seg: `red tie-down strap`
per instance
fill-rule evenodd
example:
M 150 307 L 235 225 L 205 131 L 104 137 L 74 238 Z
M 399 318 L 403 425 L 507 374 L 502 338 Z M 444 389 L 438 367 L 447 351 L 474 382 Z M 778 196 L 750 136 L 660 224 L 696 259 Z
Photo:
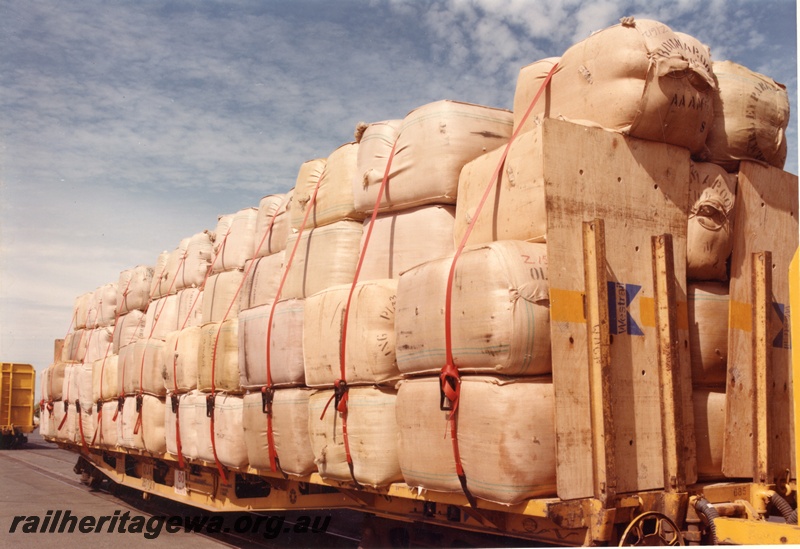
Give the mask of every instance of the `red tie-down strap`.
M 216 466 L 222 481 L 225 485 L 229 484 L 227 474 L 217 455 L 215 440 L 215 393 L 213 392 L 206 395 L 206 409 L 207 415 L 210 419 L 210 432 L 212 451 Z
M 179 413 L 179 396 L 177 393 L 173 393 L 170 398 L 171 402 L 172 410 L 175 416 L 175 425 L 176 441 L 179 469 L 184 470 L 185 462 L 182 450 L 182 445 L 180 432 Z
M 133 433 L 135 435 L 139 433 L 139 431 L 142 427 L 143 401 L 144 394 L 140 392 L 135 396 L 136 410 L 137 418 L 134 426 Z
M 64 415 L 57 429 L 59 431 L 61 431 L 67 419 L 68 415 L 69 402 L 65 400 L 64 402 L 63 400 L 64 410 Z
M 274 440 L 274 436 L 272 406 L 274 395 L 274 388 L 272 383 L 269 359 L 268 357 L 266 362 L 267 378 L 267 386 L 262 388 L 262 411 L 267 415 L 267 430 L 268 446 L 270 465 L 270 470 L 283 472 L 280 467 Z M 267 238 L 272 236 L 272 232 L 275 222 L 280 211 L 280 205 L 279 203 L 270 219 L 269 224 L 260 241 L 256 249 L 260 250 Z M 249 275 L 250 270 L 254 268 L 257 262 L 253 261 L 245 274 L 242 285 Z M 308 211 L 302 224 L 300 234 L 301 234 L 306 222 Z M 269 338 L 267 338 L 267 358 L 269 355 Z M 310 206 L 313 206 L 316 194 L 315 194 Z M 278 291 L 278 296 L 282 288 L 282 283 L 281 287 Z M 277 301 L 277 297 L 273 302 L 273 306 Z
M 104 368 L 113 342 L 110 342 L 108 346 L 101 366 L 100 379 L 100 397 L 96 404 L 98 417 L 97 424 L 98 424 L 92 439 L 91 444 L 93 447 L 95 444 L 95 440 L 97 439 L 98 431 L 101 431 L 102 409 L 103 381 L 104 383 Z M 116 316 L 115 323 L 119 321 L 119 315 Z M 100 434 L 100 441 L 102 441 L 102 431 Z
M 123 410 L 125 398 L 124 395 L 120 395 L 117 400 L 117 407 L 113 416 L 112 419 L 113 422 L 116 422 L 119 414 Z
M 446 288 L 444 319 L 445 323 L 445 363 L 440 372 L 440 410 L 449 411 L 448 421 L 454 456 L 456 471 L 464 493 L 473 509 L 477 507 L 475 498 L 468 489 L 466 476 L 464 472 L 460 454 L 457 435 L 457 414 L 460 397 L 461 380 L 458 368 L 454 361 L 452 349 L 452 292 L 457 262 L 466 245 L 482 209 L 492 191 L 496 186 L 510 148 L 543 92 L 547 87 L 558 66 L 557 62 L 551 69 L 537 92 L 506 146 L 483 195 L 454 255 L 449 271 Z
M 72 384 L 68 382 L 67 387 L 67 395 L 62 395 L 63 401 L 64 412 L 64 416 L 58 427 L 57 431 L 61 431 L 67 419 L 68 415 L 69 405 L 70 390 Z M 70 375 L 74 375 L 74 369 L 70 369 Z
M 96 441 L 98 440 L 98 444 L 102 442 L 102 413 L 103 405 L 102 400 L 98 400 L 96 404 L 97 416 L 97 425 L 90 445 L 94 447 Z M 99 440 L 98 439 L 98 432 L 100 435 Z
M 174 392 L 171 396 L 171 404 L 175 418 L 175 422 L 176 444 L 177 448 L 179 469 L 183 470 L 185 466 L 185 459 L 183 455 L 179 418 L 179 390 L 177 382 L 177 348 L 179 339 L 175 338 L 175 347 L 172 354 L 173 360 L 172 371 L 173 369 L 173 388 Z M 180 330 L 184 330 L 188 323 L 199 299 L 199 291 L 193 300 L 185 318 L 181 325 Z M 216 255 L 206 270 L 203 281 L 198 289 L 203 292 L 218 256 Z M 223 240 L 223 246 L 230 232 L 230 227 Z M 181 261 L 185 261 L 186 255 L 185 253 Z
M 273 404 L 275 388 L 271 386 L 261 388 L 262 400 L 262 410 L 267 419 L 267 438 L 270 466 L 270 470 L 281 472 L 285 478 L 289 477 L 283 471 L 280 466 L 280 461 L 278 456 L 275 442 L 273 420 Z
M 222 331 L 222 325 L 228 318 L 233 308 L 234 304 L 238 302 L 239 295 L 251 270 L 254 266 L 256 262 L 251 262 L 236 290 L 223 316 L 216 334 L 212 357 L 211 380 L 211 393 L 207 397 L 207 414 L 211 421 L 211 444 L 216 466 L 225 484 L 229 483 L 223 465 L 218 459 L 216 449 L 214 427 L 215 413 L 214 398 L 216 394 L 216 388 L 215 384 L 216 374 L 217 353 L 219 348 L 219 341 Z M 268 230 L 260 242 L 259 249 L 266 237 L 271 232 L 277 213 L 277 209 L 271 220 Z M 222 244 L 223 248 L 230 232 L 230 227 Z
M 136 396 L 136 407 L 137 417 L 133 432 L 134 434 L 138 434 L 143 424 L 142 414 L 144 393 L 143 388 L 143 371 L 147 353 L 143 351 L 140 365 L 139 386 Z M 147 344 L 150 341 L 162 314 L 156 309 L 153 318 L 153 325 L 148 335 Z M 166 295 L 170 295 L 176 282 L 177 276 L 171 282 Z M 181 257 L 178 267 L 179 271 L 185 262 L 186 257 L 185 254 Z M 166 303 L 163 304 L 162 311 L 166 307 Z
M 347 426 L 349 391 L 346 378 L 346 363 L 347 331 L 349 320 L 349 313 L 352 300 L 360 275 L 361 270 L 384 193 L 389 181 L 389 176 L 397 145 L 397 138 L 390 152 L 372 213 L 370 221 L 358 261 L 354 277 L 343 312 L 342 331 L 339 354 L 340 362 L 340 377 L 334 381 L 334 394 L 325 405 L 320 419 L 323 419 L 331 400 L 334 400 L 336 411 L 342 414 L 342 431 L 346 460 L 353 482 L 360 487 L 359 483 L 355 476 L 353 459 L 351 453 Z
M 280 460 L 274 445 L 274 439 L 272 409 L 272 395 L 268 395 L 267 391 L 274 391 L 274 387 L 271 374 L 271 347 L 270 343 L 275 310 L 280 298 L 304 231 L 308 221 L 309 214 L 315 205 L 322 178 L 318 179 L 306 207 L 306 211 L 296 237 L 294 244 L 287 260 L 274 298 L 270 310 L 265 338 L 266 351 L 265 356 L 265 363 L 267 383 L 266 390 L 262 389 L 263 408 L 267 422 L 267 433 L 271 471 L 278 472 L 286 476 L 280 467 Z
M 117 410 L 114 414 L 113 421 L 117 421 L 117 417 L 125 406 L 125 369 L 123 366 L 122 371 L 122 381 L 120 385 L 120 392 L 117 398 Z M 156 289 L 159 285 L 155 284 L 151 287 L 147 302 L 147 306 L 144 311 L 146 314 L 156 294 Z M 143 314 L 136 323 L 136 328 L 131 335 L 131 340 L 126 344 L 130 345 L 133 341 L 134 335 L 145 318 Z M 153 314 L 155 322 L 147 338 L 149 341 L 155 327 L 155 323 L 158 323 L 158 314 Z M 142 356 L 142 365 L 139 371 L 139 388 L 142 384 L 142 374 L 141 369 L 144 368 L 144 356 Z M 128 280 L 128 284 L 126 287 L 126 291 L 132 281 Z
M 82 413 L 80 403 L 80 401 L 76 399 L 75 403 L 75 407 L 78 415 L 78 419 L 79 429 L 81 440 L 82 452 L 88 453 L 88 446 L 85 438 L 84 433 L 82 418 Z

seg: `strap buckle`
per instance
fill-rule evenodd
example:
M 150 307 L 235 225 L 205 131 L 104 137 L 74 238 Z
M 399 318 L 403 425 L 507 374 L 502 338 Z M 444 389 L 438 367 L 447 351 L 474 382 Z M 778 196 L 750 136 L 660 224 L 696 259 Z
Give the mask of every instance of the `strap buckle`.
M 212 418 L 215 405 L 215 396 L 212 392 L 206 396 L 206 414 L 208 418 Z
M 136 395 L 136 412 L 139 413 L 142 411 L 143 401 L 143 395 L 144 394 L 140 393 Z
M 261 391 L 262 397 L 262 411 L 264 414 L 271 415 L 272 413 L 272 405 L 275 391 L 274 387 L 262 387 Z
M 172 394 L 171 397 L 171 404 L 172 412 L 173 414 L 177 414 L 179 405 L 179 396 L 176 394 Z
M 99 399 L 98 400 L 96 403 L 96 407 L 98 414 L 101 412 L 103 405 L 102 401 L 103 400 Z
M 69 401 L 65 401 L 67 400 L 63 401 L 64 413 L 67 414 L 69 409 Z
M 460 383 L 460 377 L 456 375 L 442 374 L 440 377 L 440 410 L 445 411 L 451 411 L 455 408 L 455 403 L 458 397 L 459 392 L 458 387 Z
M 349 389 L 346 380 L 339 379 L 334 382 L 334 403 L 335 409 L 339 410 L 340 404 L 343 398 L 345 398 Z

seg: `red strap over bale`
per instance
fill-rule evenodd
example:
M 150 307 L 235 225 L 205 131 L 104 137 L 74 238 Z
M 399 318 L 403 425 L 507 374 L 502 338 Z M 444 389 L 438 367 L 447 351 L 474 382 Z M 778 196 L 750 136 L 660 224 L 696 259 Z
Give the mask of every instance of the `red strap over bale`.
M 440 371 L 440 409 L 449 411 L 448 420 L 453 448 L 456 472 L 462 485 L 464 493 L 472 507 L 476 508 L 476 501 L 473 495 L 468 490 L 460 454 L 457 435 L 457 411 L 460 398 L 461 380 L 458 368 L 454 361 L 452 347 L 452 294 L 457 262 L 464 249 L 479 216 L 491 192 L 496 186 L 501 171 L 511 146 L 551 79 L 558 66 L 556 62 L 549 72 L 508 142 L 494 171 L 492 177 L 456 250 L 449 271 L 446 288 L 445 305 L 445 364 Z

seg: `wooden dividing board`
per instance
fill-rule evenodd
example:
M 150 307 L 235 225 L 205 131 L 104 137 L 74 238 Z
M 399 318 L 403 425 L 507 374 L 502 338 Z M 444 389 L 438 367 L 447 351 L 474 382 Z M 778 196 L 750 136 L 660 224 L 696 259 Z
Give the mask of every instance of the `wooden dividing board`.
M 733 229 L 734 245 L 731 260 L 726 425 L 723 453 L 723 473 L 730 478 L 747 477 L 759 481 L 754 458 L 759 435 L 754 428 L 754 420 L 758 414 L 754 364 L 754 294 L 752 278 L 753 254 L 771 251 L 772 295 L 767 308 L 766 347 L 769 351 L 765 406 L 767 435 L 768 477 L 783 476 L 787 468 L 794 469 L 792 457 L 792 392 L 790 366 L 790 349 L 789 265 L 798 246 L 798 177 L 792 174 L 754 162 L 742 162 L 740 168 Z
M 603 497 L 598 488 L 612 494 L 664 488 L 664 480 L 659 381 L 658 336 L 656 328 L 651 237 L 664 234 L 672 235 L 678 314 L 680 401 L 682 405 L 686 483 L 696 481 L 696 466 L 689 358 L 685 263 L 690 169 L 689 152 L 669 145 L 626 138 L 620 134 L 548 119 L 538 131 L 542 131 L 542 149 L 547 211 L 547 237 L 551 306 L 551 327 L 556 414 L 558 495 L 563 499 Z M 597 219 L 603 220 L 610 338 L 608 349 L 610 357 L 610 422 L 613 428 L 606 438 L 612 468 L 605 469 L 605 462 L 594 468 L 590 384 L 590 333 L 597 334 L 598 327 L 586 322 L 583 223 Z

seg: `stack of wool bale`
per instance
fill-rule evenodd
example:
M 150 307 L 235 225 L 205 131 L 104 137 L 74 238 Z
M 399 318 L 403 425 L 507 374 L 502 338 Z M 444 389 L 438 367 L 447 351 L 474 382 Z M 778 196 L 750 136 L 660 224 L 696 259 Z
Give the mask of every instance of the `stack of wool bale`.
M 166 333 L 160 361 L 163 385 L 166 392 L 164 411 L 165 449 L 170 454 L 182 457 L 186 448 L 194 455 L 194 436 L 191 431 L 181 434 L 178 424 L 179 417 L 178 408 L 186 394 L 196 389 L 200 343 L 204 290 L 213 256 L 214 235 L 208 231 L 203 231 L 183 240 L 168 259 L 168 264 L 173 266 L 166 271 L 176 273 L 174 283 L 177 299 L 177 325 L 171 326 L 173 330 Z
M 370 216 L 364 223 L 364 236 L 360 248 L 361 268 L 356 281 L 336 286 L 307 299 L 304 342 L 307 385 L 330 388 L 313 395 L 310 402 L 310 430 L 320 473 L 341 481 L 355 480 L 361 484 L 383 485 L 403 479 L 402 449 L 397 447 L 399 415 L 397 384 L 403 373 L 397 364 L 400 357 L 398 316 L 402 298 L 398 288 L 406 271 L 453 253 L 452 235 L 458 175 L 463 164 L 506 143 L 511 131 L 511 112 L 451 101 L 440 101 L 417 108 L 401 120 L 382 121 L 357 128 L 360 145 L 357 176 L 352 181 L 356 209 Z M 342 432 L 346 412 L 353 469 L 349 468 Z M 347 383 L 348 393 L 339 396 L 333 386 L 339 379 Z M 347 398 L 346 407 L 334 408 L 339 399 Z M 430 301 L 427 294 L 418 304 Z M 347 325 L 342 313 L 347 309 Z
M 116 284 L 107 284 L 78 297 L 75 302 L 73 317 L 74 330 L 67 335 L 61 354 L 62 363 L 55 362 L 52 367 L 51 374 L 54 378 L 48 381 L 51 386 L 54 380 L 63 376 L 63 382 L 61 394 L 62 402 L 53 408 L 55 423 L 55 437 L 62 440 L 88 445 L 94 440 L 98 417 L 92 401 L 92 370 L 94 362 L 101 361 L 111 350 L 112 337 L 115 321 L 116 295 Z
M 155 271 L 151 266 L 139 265 L 120 272 L 117 284 L 116 319 L 111 351 L 93 370 L 93 398 L 99 409 L 99 434 L 94 442 L 102 447 L 113 448 L 119 443 L 119 435 L 121 424 L 121 407 L 125 396 L 125 385 L 133 385 L 124 381 L 127 372 L 129 382 L 139 370 L 135 366 L 135 345 L 145 335 L 145 314 L 150 302 L 150 293 Z
M 41 389 L 40 410 L 40 434 L 47 440 L 56 440 L 58 424 L 55 419 L 56 407 L 60 407 L 63 413 L 63 381 L 67 364 L 63 361 L 62 357 L 57 355 L 55 361 L 42 372 L 40 384 Z
M 333 285 L 352 280 L 355 270 L 363 216 L 354 211 L 350 181 L 355 171 L 358 146 L 355 142 L 337 147 L 328 157 L 310 160 L 300 166 L 287 211 L 290 229 L 287 233 L 283 271 L 271 297 L 247 311 L 247 326 L 242 331 L 243 354 L 242 379 L 251 391 L 245 398 L 245 428 L 251 465 L 257 469 L 272 470 L 279 469 L 287 474 L 304 475 L 317 469 L 309 438 L 309 418 L 308 403 L 311 392 L 305 385 L 303 334 L 307 298 Z
M 88 312 L 86 327 L 88 334 L 86 350 L 83 361 L 77 370 L 78 376 L 77 380 L 79 391 L 80 409 L 79 442 L 86 446 L 94 443 L 98 435 L 97 431 L 100 426 L 98 420 L 102 417 L 96 406 L 97 400 L 93 398 L 94 390 L 94 369 L 102 370 L 108 357 L 112 355 L 113 345 L 113 336 L 116 325 L 116 314 L 117 282 L 106 284 L 97 288 L 93 293 Z
M 163 350 L 167 334 L 177 329 L 178 321 L 178 295 L 177 290 L 178 270 L 182 262 L 175 257 L 182 257 L 186 250 L 186 242 L 182 241 L 176 250 L 159 253 L 150 283 L 146 306 L 140 311 L 144 314 L 133 313 L 127 333 L 120 333 L 120 342 L 118 364 L 118 384 L 120 391 L 120 407 L 116 415 L 119 445 L 126 448 L 140 450 L 159 455 L 164 453 L 166 449 L 164 422 L 165 391 L 163 377 Z M 143 284 L 143 280 L 134 273 L 120 275 Z M 144 290 L 137 292 L 141 298 L 144 294 Z
M 688 231 L 687 266 L 691 361 L 694 390 L 694 410 L 697 433 L 698 474 L 702 480 L 722 479 L 722 453 L 725 428 L 729 316 L 729 262 L 733 244 L 732 237 L 739 162 L 746 159 L 755 160 L 782 169 L 786 158 L 785 132 L 789 118 L 788 95 L 784 86 L 767 77 L 730 61 L 713 61 L 712 68 L 717 86 L 713 95 L 714 118 L 706 142 L 708 153 L 701 162 L 693 163 Z
M 93 296 L 93 292 L 88 292 L 77 297 L 74 301 L 71 327 L 65 338 L 61 351 L 54 356 L 54 361 L 44 372 L 42 378 L 42 397 L 40 405 L 48 414 L 48 420 L 53 425 L 45 425 L 42 434 L 57 440 L 75 442 L 76 426 L 80 414 L 75 411 L 76 401 L 79 397 L 74 393 L 65 397 L 63 389 L 70 386 L 64 382 L 65 377 L 71 377 L 73 369 L 82 362 L 85 356 L 88 339 L 86 325 Z
M 243 424 L 244 438 L 250 467 L 260 470 L 279 470 L 286 474 L 303 476 L 315 470 L 307 432 L 307 406 L 309 390 L 304 386 L 302 347 L 302 323 L 304 304 L 302 299 L 281 300 L 282 284 L 285 279 L 286 248 L 288 236 L 304 229 L 301 225 L 293 228 L 292 215 L 288 208 L 293 199 L 294 190 L 286 194 L 265 196 L 260 203 L 255 256 L 241 298 L 239 341 L 240 384 L 247 390 L 243 400 Z M 307 182 L 304 176 L 310 173 L 319 178 L 327 161 L 315 160 L 305 163 L 298 179 L 302 187 Z M 270 316 L 273 320 L 268 331 Z
M 737 176 L 712 163 L 698 162 L 691 165 L 690 200 L 692 207 L 688 219 L 687 246 L 687 291 L 690 352 L 697 451 L 698 475 L 703 481 L 722 477 L 722 455 L 725 421 L 725 398 L 728 340 L 729 288 L 727 263 L 732 250 L 732 230 Z
M 76 438 L 78 414 L 75 410 L 76 393 L 64 393 L 65 388 L 70 389 L 69 381 L 76 365 L 81 363 L 86 353 L 86 325 L 91 301 L 93 297 L 91 291 L 77 297 L 74 301 L 71 327 L 65 337 L 60 356 L 54 357 L 54 361 L 45 372 L 42 379 L 42 410 L 47 412 L 47 418 L 50 424 L 44 424 L 43 435 L 59 441 L 74 442 Z
M 248 464 L 242 429 L 242 389 L 239 377 L 239 319 L 240 294 L 245 280 L 244 269 L 254 254 L 258 208 L 248 207 L 231 214 L 220 216 L 215 232 L 214 254 L 204 292 L 200 333 L 200 344 L 197 365 L 197 394 L 189 393 L 186 404 L 187 416 L 180 419 L 181 433 L 195 431 L 197 456 L 186 453 L 187 457 L 196 457 L 202 460 L 237 469 L 246 468 Z M 194 401 L 194 414 L 188 411 Z

